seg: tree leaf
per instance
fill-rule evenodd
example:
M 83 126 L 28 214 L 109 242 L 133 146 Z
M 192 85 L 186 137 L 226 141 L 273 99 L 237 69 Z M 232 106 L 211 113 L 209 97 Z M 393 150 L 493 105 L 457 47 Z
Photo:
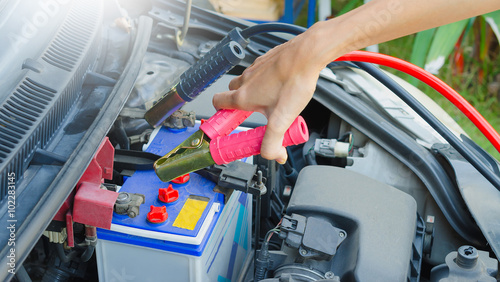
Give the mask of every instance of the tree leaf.
M 432 27 L 432 29 L 425 30 L 417 33 L 413 44 L 411 57 L 410 62 L 420 67 L 424 67 L 425 62 L 429 48 L 432 42 L 432 39 L 436 29 Z
M 449 56 L 453 49 L 455 44 L 464 30 L 466 26 L 470 19 L 466 19 L 461 21 L 438 27 L 433 39 L 425 65 L 425 69 L 430 72 L 436 74 L 443 65 L 447 57 Z
M 432 39 L 436 29 L 432 28 L 427 30 L 422 31 L 416 34 L 413 44 L 412 51 L 410 59 L 410 62 L 414 64 L 423 68 L 424 66 L 428 51 L 430 46 L 432 42 Z M 410 77 L 409 82 L 415 86 L 419 85 L 419 80 L 414 77 Z
M 483 15 L 482 16 L 485 20 L 490 26 L 495 34 L 500 44 L 500 10 L 496 10 L 498 11 L 491 12 Z

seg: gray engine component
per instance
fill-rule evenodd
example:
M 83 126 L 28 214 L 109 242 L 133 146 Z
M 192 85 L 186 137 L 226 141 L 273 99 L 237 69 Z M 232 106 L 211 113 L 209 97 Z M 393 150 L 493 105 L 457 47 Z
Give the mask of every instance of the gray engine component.
M 415 237 L 417 213 L 415 200 L 409 195 L 385 184 L 346 169 L 329 166 L 311 166 L 303 169 L 299 176 L 287 210 L 287 214 L 295 213 L 308 217 L 321 217 L 350 235 L 339 246 L 334 257 L 328 264 L 315 262 L 312 266 L 322 273 L 333 273 L 343 281 L 407 281 L 412 253 L 412 242 Z M 283 264 L 294 263 L 296 258 L 289 256 Z
M 300 255 L 304 258 L 318 260 L 331 260 L 335 254 L 338 247 L 346 237 L 346 232 L 331 225 L 328 221 L 313 217 L 306 218 L 306 217 L 296 214 L 292 214 L 291 216 L 284 216 L 281 224 L 279 236 L 285 243 L 289 247 L 298 249 Z
M 497 281 L 495 277 L 498 271 L 498 264 L 497 260 L 490 258 L 488 252 L 483 251 L 479 251 L 474 247 L 465 245 L 460 247 L 457 251 L 449 253 L 446 257 L 445 264 L 439 265 L 432 269 L 430 280 L 432 282 L 448 282 L 455 281 L 459 282 L 474 281 L 479 281 L 483 282 L 492 281 L 492 282 Z

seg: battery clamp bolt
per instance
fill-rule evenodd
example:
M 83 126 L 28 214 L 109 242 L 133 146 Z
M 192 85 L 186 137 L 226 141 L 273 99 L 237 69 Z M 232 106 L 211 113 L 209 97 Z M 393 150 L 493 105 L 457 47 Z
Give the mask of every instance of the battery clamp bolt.
M 130 202 L 130 197 L 129 193 L 119 193 L 119 194 L 116 201 L 118 204 L 122 204 Z
M 136 193 L 120 192 L 116 200 L 114 207 L 114 211 L 118 214 L 127 215 L 131 218 L 136 217 L 139 213 L 139 206 L 145 202 L 145 196 L 141 194 Z

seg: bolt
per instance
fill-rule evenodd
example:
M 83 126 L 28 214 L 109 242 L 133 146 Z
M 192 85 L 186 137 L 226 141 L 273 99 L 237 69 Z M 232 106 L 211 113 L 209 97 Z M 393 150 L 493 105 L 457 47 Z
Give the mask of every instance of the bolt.
M 340 231 L 339 233 L 339 237 L 344 238 L 346 235 L 347 234 L 343 231 Z
M 200 143 L 200 139 L 196 138 L 197 139 L 192 140 L 191 144 L 192 146 L 196 146 Z
M 129 194 L 125 192 L 120 192 L 118 196 L 116 202 L 120 204 L 122 204 L 126 203 L 130 201 L 130 196 Z
M 257 171 L 258 178 L 257 185 L 260 185 L 258 186 L 262 185 L 263 177 L 262 171 L 260 170 Z
M 329 271 L 324 274 L 326 275 L 324 275 L 326 279 L 333 279 L 335 276 L 333 272 Z
M 300 249 L 300 254 L 303 256 L 307 255 L 308 251 L 307 253 L 307 250 L 302 249 L 301 251 Z
M 128 214 L 129 217 L 132 218 L 136 217 L 136 213 L 134 211 L 130 211 Z
M 267 193 L 267 187 L 264 185 L 263 180 L 263 175 L 261 170 L 258 170 L 257 173 L 257 187 L 260 191 L 260 194 L 263 195 Z

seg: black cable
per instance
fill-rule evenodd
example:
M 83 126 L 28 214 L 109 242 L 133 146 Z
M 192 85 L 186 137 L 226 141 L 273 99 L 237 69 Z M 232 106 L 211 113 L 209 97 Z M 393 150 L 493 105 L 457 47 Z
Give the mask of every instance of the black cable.
M 417 100 L 405 89 L 376 67 L 371 64 L 362 62 L 355 62 L 354 64 L 368 73 L 393 92 L 400 98 L 418 114 L 452 146 L 468 161 L 492 184 L 500 191 L 500 179 L 457 137 L 444 125 L 424 106 Z
M 262 33 L 277 32 L 287 33 L 291 34 L 298 35 L 304 32 L 306 28 L 290 24 L 282 23 L 264 23 L 262 24 L 254 25 L 242 30 L 241 35 L 247 39 L 251 37 Z

